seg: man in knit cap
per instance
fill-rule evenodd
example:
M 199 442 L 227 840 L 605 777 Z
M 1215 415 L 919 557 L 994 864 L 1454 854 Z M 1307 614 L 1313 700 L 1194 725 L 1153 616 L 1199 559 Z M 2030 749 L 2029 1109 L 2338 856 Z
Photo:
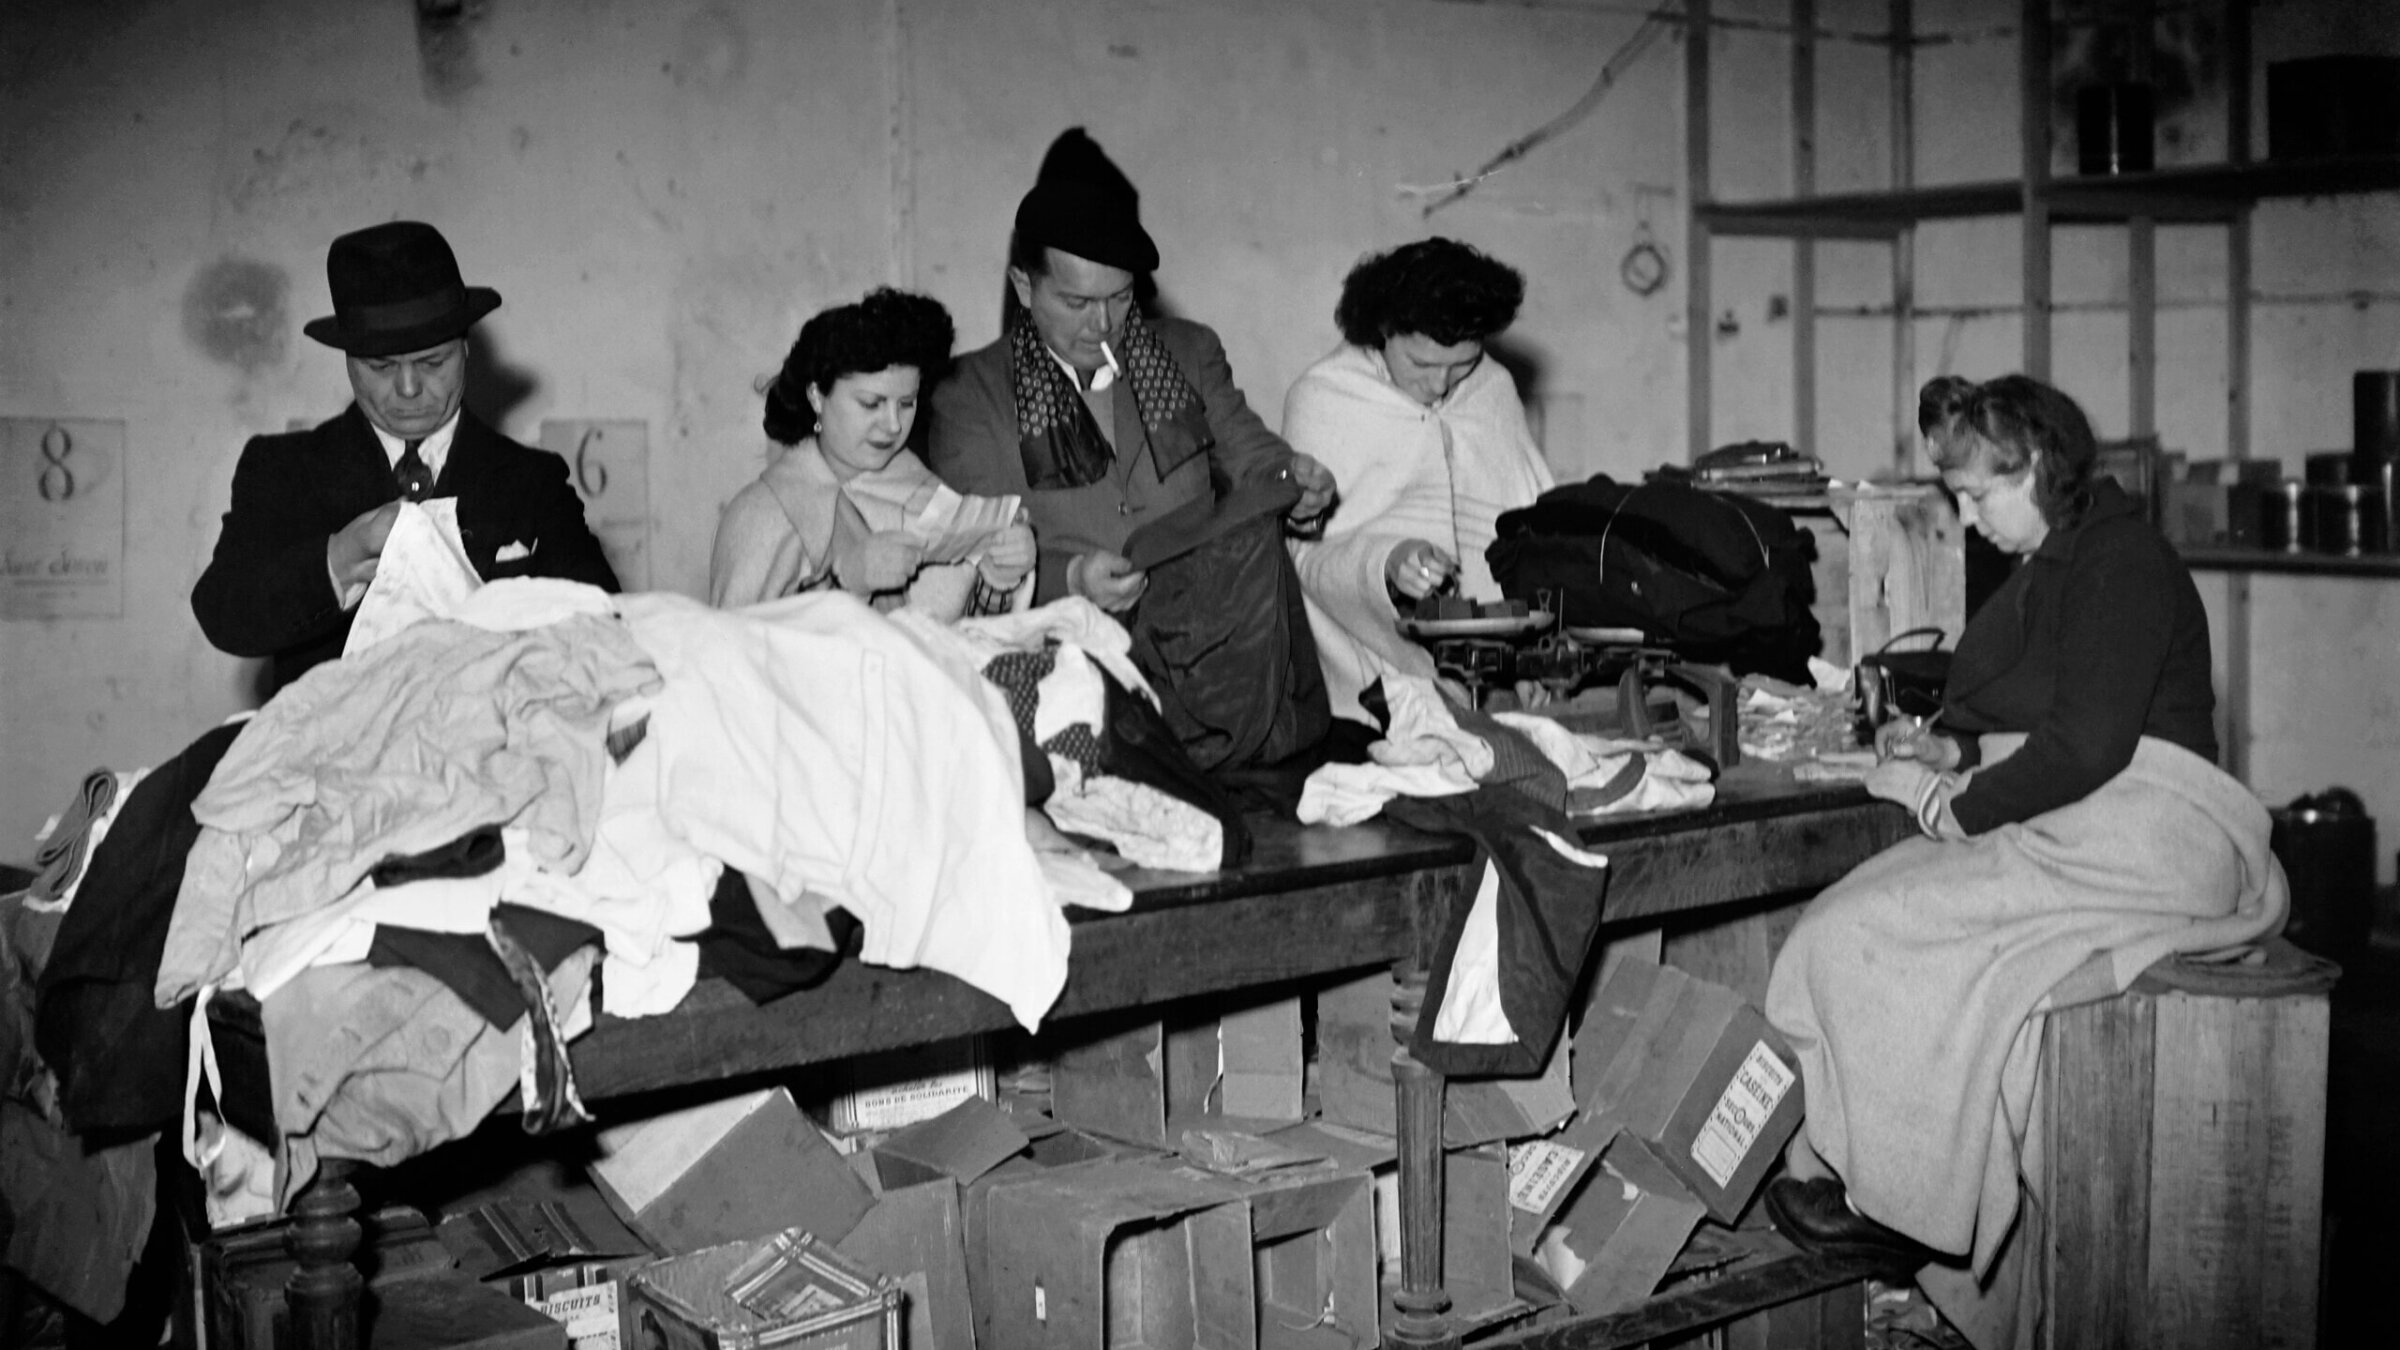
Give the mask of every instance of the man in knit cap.
M 1335 483 L 1321 464 L 1293 450 L 1251 410 L 1233 377 L 1218 335 L 1200 323 L 1143 314 L 1136 291 L 1160 263 L 1156 246 L 1140 223 L 1136 191 L 1081 128 L 1060 135 L 1017 211 L 1009 255 L 1007 322 L 996 342 L 962 357 L 932 398 L 929 463 L 957 491 L 982 495 L 1020 494 L 1027 503 L 1041 548 L 1035 602 L 1081 594 L 1113 613 L 1129 610 L 1142 595 L 1147 575 L 1124 556 L 1126 539 L 1137 527 L 1216 493 L 1288 477 L 1301 491 L 1286 520 L 1303 527 L 1331 505 Z

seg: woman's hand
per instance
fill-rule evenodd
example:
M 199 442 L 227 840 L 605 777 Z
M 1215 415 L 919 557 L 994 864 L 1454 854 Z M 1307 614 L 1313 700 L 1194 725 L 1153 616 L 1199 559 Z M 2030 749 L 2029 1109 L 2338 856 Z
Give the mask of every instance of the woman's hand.
M 1035 537 L 1029 524 L 1021 520 L 993 536 L 986 546 L 978 566 L 979 574 L 988 586 L 999 591 L 1012 591 L 1037 561 Z
M 1459 565 L 1453 556 L 1429 542 L 1419 539 L 1409 539 L 1396 546 L 1386 561 L 1386 582 L 1394 591 L 1411 600 L 1423 599 L 1456 579 Z
M 869 536 L 850 558 L 836 560 L 835 570 L 838 583 L 846 590 L 857 595 L 872 595 L 904 589 L 914 577 L 922 563 L 923 549 L 902 531 L 879 531 Z
M 1874 744 L 1879 762 L 1912 761 L 1935 771 L 1946 771 L 1957 767 L 1964 756 L 1957 741 L 1935 731 L 1921 720 L 1903 716 L 1894 718 L 1877 728 Z

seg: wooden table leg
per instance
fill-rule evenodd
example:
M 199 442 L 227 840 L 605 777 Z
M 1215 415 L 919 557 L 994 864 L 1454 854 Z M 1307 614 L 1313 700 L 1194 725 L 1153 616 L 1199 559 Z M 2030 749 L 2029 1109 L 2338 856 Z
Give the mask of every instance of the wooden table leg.
M 1393 1059 L 1401 1248 L 1401 1285 L 1394 1297 L 1396 1315 L 1384 1339 L 1385 1350 L 1455 1350 L 1461 1343 L 1448 1314 L 1452 1303 L 1443 1286 L 1444 1156 L 1442 1147 L 1445 1080 L 1441 1074 L 1416 1060 L 1408 1048 L 1426 995 L 1427 977 L 1421 963 L 1408 962 L 1398 970 L 1392 1025 L 1397 1044 Z
M 322 1161 L 315 1179 L 294 1199 L 287 1249 L 299 1264 L 284 1289 L 294 1350 L 357 1350 L 361 1346 L 360 1305 L 364 1281 L 353 1259 L 363 1236 L 357 1216 L 361 1199 L 349 1179 L 354 1165 L 347 1161 Z

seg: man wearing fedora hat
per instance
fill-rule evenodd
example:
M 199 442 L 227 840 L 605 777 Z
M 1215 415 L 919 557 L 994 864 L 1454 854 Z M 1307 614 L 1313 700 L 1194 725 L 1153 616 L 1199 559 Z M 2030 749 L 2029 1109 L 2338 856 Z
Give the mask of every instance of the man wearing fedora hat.
M 356 606 L 371 579 L 402 499 L 455 498 L 461 540 L 480 577 L 547 576 L 587 582 L 613 592 L 618 586 L 558 456 L 510 441 L 463 408 L 468 328 L 501 304 L 494 289 L 466 286 L 447 241 L 432 225 L 400 220 L 342 235 L 333 242 L 326 265 L 335 313 L 304 325 L 305 334 L 345 353 L 355 401 L 344 413 L 306 432 L 254 437 L 243 449 L 215 554 L 193 591 L 193 611 L 212 644 L 234 656 L 270 658 L 277 688 L 342 650 Z
M 1081 594 L 1110 611 L 1125 611 L 1141 596 L 1147 578 L 1123 554 L 1131 531 L 1188 503 L 1288 474 L 1303 491 L 1289 518 L 1297 524 L 1319 517 L 1333 499 L 1333 477 L 1312 458 L 1295 452 L 1251 410 L 1233 377 L 1218 335 L 1199 323 L 1142 314 L 1135 287 L 1160 264 L 1156 246 L 1139 221 L 1137 193 L 1091 139 L 1078 127 L 1057 138 L 1017 212 L 1010 250 L 1008 328 L 996 342 L 962 357 L 932 396 L 928 463 L 953 487 L 968 494 L 1023 496 L 1040 542 L 1035 601 Z

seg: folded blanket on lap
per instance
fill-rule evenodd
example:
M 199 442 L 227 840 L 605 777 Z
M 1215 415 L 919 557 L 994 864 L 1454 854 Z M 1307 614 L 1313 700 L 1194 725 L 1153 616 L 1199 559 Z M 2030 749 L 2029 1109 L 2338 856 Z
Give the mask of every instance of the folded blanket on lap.
M 1970 1254 L 1975 1275 L 1988 1273 L 2017 1213 L 2020 1153 L 2027 1148 L 2043 1009 L 2063 978 L 2101 954 L 2115 994 L 2161 957 L 2248 942 L 2280 928 L 2289 900 L 2284 876 L 2268 850 L 2268 813 L 2246 788 L 2196 754 L 2146 737 L 2128 768 L 2081 802 L 1961 842 L 1907 841 L 1869 860 L 1814 901 L 1776 960 L 1766 1013 L 1800 1053 L 1808 1094 L 1807 1140 L 1843 1179 L 1860 1211 L 1942 1251 Z M 1985 737 L 1986 763 L 2014 751 L 2022 736 Z

